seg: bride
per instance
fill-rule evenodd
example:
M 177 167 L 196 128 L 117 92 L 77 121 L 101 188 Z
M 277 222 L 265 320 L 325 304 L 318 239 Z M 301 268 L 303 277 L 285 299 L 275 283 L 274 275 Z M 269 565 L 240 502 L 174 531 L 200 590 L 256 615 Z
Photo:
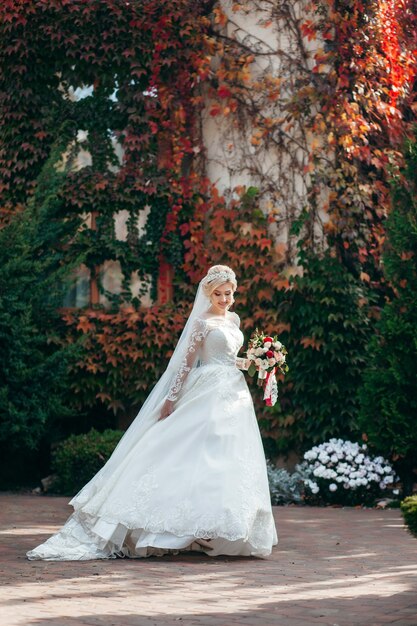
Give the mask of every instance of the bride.
M 278 539 L 271 508 L 264 452 L 251 397 L 241 369 L 247 369 L 247 360 L 236 356 L 243 343 L 238 314 L 229 311 L 237 285 L 234 272 L 225 265 L 212 266 L 199 285 L 193 308 L 165 372 L 148 397 L 138 415 L 124 435 L 105 465 L 70 502 L 75 510 L 61 529 L 42 544 L 27 553 L 28 559 L 59 560 L 79 560 L 160 555 L 187 550 L 197 550 L 212 556 L 223 555 L 268 556 Z

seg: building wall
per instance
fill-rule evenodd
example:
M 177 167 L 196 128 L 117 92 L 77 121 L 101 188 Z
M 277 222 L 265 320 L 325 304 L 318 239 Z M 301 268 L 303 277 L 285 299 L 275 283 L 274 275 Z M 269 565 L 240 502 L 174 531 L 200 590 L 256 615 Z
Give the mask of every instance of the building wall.
M 254 145 L 252 139 L 254 129 L 250 119 L 238 120 L 234 114 L 212 116 L 211 111 L 214 101 L 207 97 L 202 120 L 202 137 L 206 153 L 206 174 L 226 197 L 231 195 L 237 186 L 257 186 L 261 193 L 261 207 L 266 214 L 274 214 L 274 219 L 271 223 L 271 233 L 277 242 L 283 242 L 294 252 L 296 239 L 291 241 L 289 226 L 307 204 L 308 187 L 311 183 L 308 167 L 308 158 L 313 138 L 301 124 L 287 124 L 285 105 L 292 95 L 291 89 L 299 89 L 299 81 L 304 81 L 314 65 L 313 56 L 322 43 L 304 39 L 300 42 L 297 33 L 290 29 L 286 21 L 279 18 L 279 11 L 274 12 L 270 3 L 264 3 L 264 10 L 257 9 L 258 2 L 252 0 L 248 5 L 248 11 L 235 11 L 233 2 L 223 0 L 222 8 L 229 21 L 222 27 L 217 27 L 221 36 L 241 43 L 246 51 L 253 51 L 254 60 L 250 68 L 250 78 L 248 84 L 277 79 L 282 86 L 280 96 L 274 103 L 263 97 L 262 89 L 257 96 L 252 92 L 253 101 L 260 105 L 263 116 L 280 120 L 278 130 L 267 140 Z M 281 4 L 289 5 L 293 18 L 301 23 L 305 10 L 305 0 L 276 4 L 276 8 Z M 316 226 L 316 234 L 319 240 L 322 236 L 322 222 L 327 221 L 327 216 L 321 211 Z M 304 66 L 298 72 L 294 70 L 296 58 L 301 57 L 301 51 L 307 55 L 299 62 Z M 217 65 L 221 64 L 221 59 L 217 59 Z

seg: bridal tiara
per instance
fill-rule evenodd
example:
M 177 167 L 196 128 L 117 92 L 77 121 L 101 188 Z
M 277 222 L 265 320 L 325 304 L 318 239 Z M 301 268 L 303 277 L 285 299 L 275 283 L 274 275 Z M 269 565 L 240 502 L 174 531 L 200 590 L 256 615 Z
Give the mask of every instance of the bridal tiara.
M 234 282 L 236 281 L 236 277 L 234 271 L 217 271 L 219 272 L 209 273 L 201 280 L 203 285 L 207 284 L 213 281 L 222 280 L 225 282 L 231 281 Z

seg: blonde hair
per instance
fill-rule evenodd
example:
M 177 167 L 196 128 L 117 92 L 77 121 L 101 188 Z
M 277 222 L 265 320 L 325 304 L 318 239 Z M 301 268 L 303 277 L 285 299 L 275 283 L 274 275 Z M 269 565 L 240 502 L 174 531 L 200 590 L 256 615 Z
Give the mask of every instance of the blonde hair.
M 202 286 L 204 294 L 209 297 L 216 288 L 225 283 L 230 282 L 233 287 L 234 292 L 237 288 L 236 276 L 233 270 L 229 267 L 225 265 L 215 265 L 210 267 L 206 275 L 202 281 Z

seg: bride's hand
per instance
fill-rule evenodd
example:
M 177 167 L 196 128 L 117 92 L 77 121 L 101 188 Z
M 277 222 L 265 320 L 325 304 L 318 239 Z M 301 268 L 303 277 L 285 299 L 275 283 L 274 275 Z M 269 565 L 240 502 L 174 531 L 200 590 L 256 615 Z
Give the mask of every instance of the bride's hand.
M 174 401 L 166 399 L 162 407 L 161 411 L 160 416 L 157 421 L 159 421 L 166 418 L 167 417 L 173 412 L 174 408 Z
M 244 370 L 248 370 L 250 366 L 251 362 L 250 359 L 241 357 L 236 357 L 236 365 L 238 369 Z

